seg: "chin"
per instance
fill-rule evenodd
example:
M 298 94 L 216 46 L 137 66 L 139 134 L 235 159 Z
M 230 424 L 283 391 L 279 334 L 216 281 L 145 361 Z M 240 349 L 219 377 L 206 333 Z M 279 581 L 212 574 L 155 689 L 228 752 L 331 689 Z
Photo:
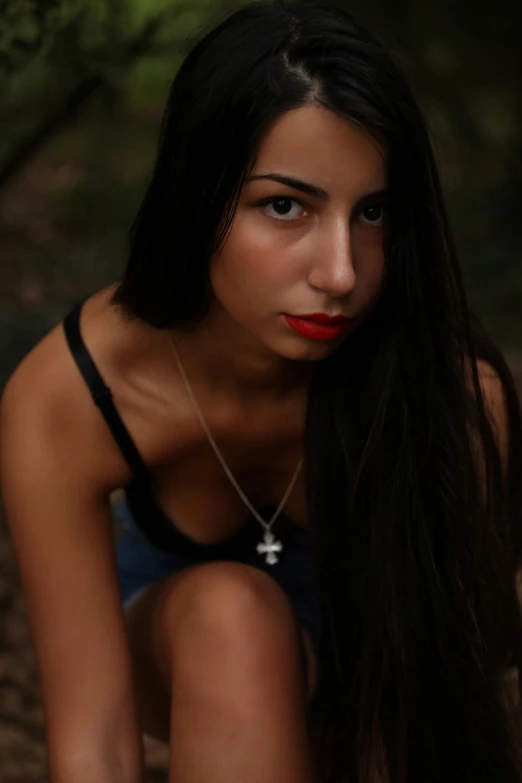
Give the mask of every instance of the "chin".
M 281 358 L 299 362 L 314 361 L 320 360 L 325 358 L 334 352 L 340 343 L 329 343 L 317 341 L 307 341 L 303 339 L 303 343 L 301 346 L 291 345 L 279 345 L 277 348 L 271 347 Z

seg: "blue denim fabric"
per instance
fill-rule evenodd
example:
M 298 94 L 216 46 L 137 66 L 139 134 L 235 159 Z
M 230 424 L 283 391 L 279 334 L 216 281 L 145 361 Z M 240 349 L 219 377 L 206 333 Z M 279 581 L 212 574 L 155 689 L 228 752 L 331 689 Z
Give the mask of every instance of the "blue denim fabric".
M 278 564 L 271 566 L 256 552 L 254 544 L 238 558 L 237 553 L 229 559 L 255 566 L 269 574 L 278 582 L 289 598 L 299 624 L 307 629 L 317 651 L 321 632 L 321 619 L 314 565 L 310 542 L 310 532 L 296 525 L 292 526 L 276 537 L 282 541 L 284 547 Z M 186 557 L 162 551 L 149 541 L 140 530 L 126 501 L 122 501 L 113 507 L 113 513 L 120 526 L 121 533 L 116 543 L 116 557 L 119 582 L 124 609 L 128 609 L 150 586 L 181 569 L 197 562 Z M 262 541 L 262 530 L 259 526 L 259 541 Z

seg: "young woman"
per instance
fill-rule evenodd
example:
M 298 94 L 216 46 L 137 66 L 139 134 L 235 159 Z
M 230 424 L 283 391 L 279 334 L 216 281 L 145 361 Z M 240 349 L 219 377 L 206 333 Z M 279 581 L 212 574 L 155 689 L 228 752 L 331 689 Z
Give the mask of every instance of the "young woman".
M 519 548 L 521 422 L 513 381 L 501 356 L 477 325 L 472 326 L 425 125 L 409 89 L 385 50 L 342 9 L 291 0 L 287 4 L 256 2 L 233 13 L 193 46 L 170 90 L 155 170 L 131 234 L 129 260 L 121 280 L 90 297 L 42 340 L 11 376 L 2 399 L 2 494 L 19 563 L 39 661 L 52 783 L 129 783 L 142 780 L 142 730 L 170 742 L 170 783 L 290 783 L 388 780 L 393 783 L 514 783 L 522 778 L 519 743 L 505 676 L 522 661 L 521 626 L 514 582 Z M 110 498 L 116 488 L 125 488 L 125 499 L 115 510 L 123 530 L 114 547 Z

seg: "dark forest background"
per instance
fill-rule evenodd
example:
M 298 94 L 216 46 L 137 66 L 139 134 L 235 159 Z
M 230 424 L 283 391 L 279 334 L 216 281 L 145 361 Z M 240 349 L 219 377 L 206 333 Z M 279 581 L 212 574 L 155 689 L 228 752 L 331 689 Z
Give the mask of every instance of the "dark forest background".
M 235 3 L 217 0 L 0 0 L 0 388 L 21 358 L 47 330 L 59 321 L 73 302 L 118 278 L 125 260 L 126 235 L 150 174 L 164 101 L 172 79 L 198 27 L 217 20 Z M 345 0 L 344 6 L 388 43 L 412 82 L 429 121 L 471 302 L 503 349 L 522 387 L 522 48 L 522 3 L 518 0 L 393 0 Z M 15 564 L 4 526 L 0 528 L 0 782 L 46 781 L 43 723 L 33 656 Z M 147 747 L 150 781 L 164 779 L 164 750 L 152 743 Z

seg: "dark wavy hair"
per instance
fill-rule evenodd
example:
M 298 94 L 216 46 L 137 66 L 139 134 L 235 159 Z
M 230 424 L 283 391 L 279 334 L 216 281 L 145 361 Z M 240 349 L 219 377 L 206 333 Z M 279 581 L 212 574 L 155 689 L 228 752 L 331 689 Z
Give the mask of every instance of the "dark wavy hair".
M 520 744 L 516 737 L 515 710 L 509 708 L 502 685 L 507 672 L 522 661 L 522 629 L 514 580 L 520 552 L 521 417 L 513 379 L 503 357 L 469 309 L 426 126 L 408 84 L 385 48 L 344 10 L 322 2 L 255 2 L 232 13 L 198 40 L 178 71 L 168 98 L 155 169 L 131 232 L 128 264 L 113 300 L 128 314 L 159 328 L 193 328 L 205 317 L 212 299 L 208 262 L 226 239 L 243 185 L 264 136 L 281 113 L 303 105 L 323 106 L 374 135 L 385 148 L 390 195 L 385 232 L 386 279 L 379 301 L 365 321 L 330 357 L 316 364 L 309 398 L 306 428 L 306 462 L 309 512 L 326 630 L 321 649 L 321 682 L 312 706 L 318 777 L 327 783 L 366 781 L 365 760 L 383 751 L 389 783 L 515 783 L 522 779 Z M 481 388 L 478 359 L 488 363 L 500 378 L 509 420 L 509 462 L 505 474 Z

